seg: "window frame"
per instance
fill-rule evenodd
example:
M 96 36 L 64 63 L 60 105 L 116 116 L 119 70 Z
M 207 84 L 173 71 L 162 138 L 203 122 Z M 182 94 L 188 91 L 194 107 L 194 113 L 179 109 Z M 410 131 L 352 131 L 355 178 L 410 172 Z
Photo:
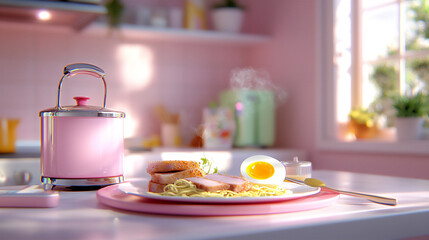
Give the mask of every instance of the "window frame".
M 318 41 L 316 42 L 317 56 L 316 80 L 317 94 L 317 117 L 316 148 L 320 150 L 347 152 L 355 152 L 382 153 L 418 155 L 429 155 L 429 139 L 408 141 L 404 142 L 379 140 L 375 139 L 371 140 L 366 140 L 352 141 L 348 142 L 339 140 L 337 136 L 336 109 L 336 91 L 337 87 L 334 69 L 334 36 L 333 32 L 334 24 L 334 13 L 333 8 L 335 0 L 323 0 L 317 2 L 316 34 Z M 359 29 L 355 29 L 354 34 L 360 34 Z M 357 99 L 353 99 L 351 104 L 356 103 Z M 351 71 L 359 71 L 356 68 Z M 352 61 L 359 61 L 359 59 L 355 59 Z M 359 0 L 351 2 L 361 2 Z

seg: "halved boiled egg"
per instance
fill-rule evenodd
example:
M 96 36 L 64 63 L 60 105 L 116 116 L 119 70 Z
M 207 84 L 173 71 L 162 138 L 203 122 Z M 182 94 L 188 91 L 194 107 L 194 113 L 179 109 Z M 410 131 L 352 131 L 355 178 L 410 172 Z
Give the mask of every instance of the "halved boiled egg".
M 241 176 L 250 182 L 255 184 L 266 185 L 278 185 L 284 182 L 286 174 L 285 168 L 283 164 L 278 160 L 268 156 L 262 155 L 257 155 L 248 158 L 243 161 L 240 168 Z

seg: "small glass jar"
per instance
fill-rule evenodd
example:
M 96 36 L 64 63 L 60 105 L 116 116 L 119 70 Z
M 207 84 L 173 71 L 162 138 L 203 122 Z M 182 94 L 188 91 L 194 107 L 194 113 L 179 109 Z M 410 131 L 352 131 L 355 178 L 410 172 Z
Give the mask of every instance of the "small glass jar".
M 281 161 L 284 166 L 285 166 L 286 172 L 286 177 L 293 178 L 299 180 L 304 180 L 307 178 L 311 178 L 312 168 L 312 163 L 308 161 L 299 161 L 297 156 L 295 156 L 292 161 Z

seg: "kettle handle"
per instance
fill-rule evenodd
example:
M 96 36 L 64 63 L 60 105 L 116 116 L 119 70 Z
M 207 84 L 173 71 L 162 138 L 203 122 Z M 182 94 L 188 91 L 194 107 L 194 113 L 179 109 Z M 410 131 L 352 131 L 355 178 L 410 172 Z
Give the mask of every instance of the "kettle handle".
M 60 103 L 61 89 L 63 80 L 67 77 L 71 77 L 75 75 L 84 74 L 93 76 L 102 79 L 104 87 L 104 95 L 103 108 L 105 108 L 106 104 L 107 87 L 106 84 L 104 76 L 105 76 L 105 72 L 100 68 L 94 65 L 89 64 L 85 63 L 76 63 L 74 64 L 70 64 L 65 66 L 64 69 L 64 74 L 59 83 L 58 89 L 57 108 L 62 108 L 60 107 Z

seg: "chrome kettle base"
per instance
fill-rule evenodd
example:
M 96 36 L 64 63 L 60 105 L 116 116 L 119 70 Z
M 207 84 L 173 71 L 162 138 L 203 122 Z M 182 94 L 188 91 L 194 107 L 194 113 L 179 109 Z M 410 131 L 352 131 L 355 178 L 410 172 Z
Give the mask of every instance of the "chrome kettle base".
M 58 178 L 46 177 L 42 176 L 41 181 L 46 187 L 53 188 L 58 186 L 61 187 L 65 187 L 64 189 L 70 188 L 70 190 L 82 190 L 86 188 L 89 189 L 95 189 L 103 187 L 114 184 L 120 183 L 124 181 L 123 175 L 111 177 L 101 178 L 89 178 L 83 179 L 79 178 Z

